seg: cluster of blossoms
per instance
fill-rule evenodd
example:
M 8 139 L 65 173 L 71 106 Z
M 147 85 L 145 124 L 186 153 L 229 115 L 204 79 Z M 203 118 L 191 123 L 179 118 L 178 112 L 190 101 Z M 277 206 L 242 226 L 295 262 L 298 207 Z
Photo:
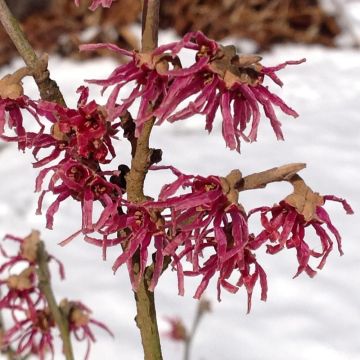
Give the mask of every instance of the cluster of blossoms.
M 10 312 L 13 325 L 3 330 L 0 345 L 0 349 L 5 349 L 9 347 L 15 347 L 15 355 L 25 357 L 33 354 L 38 355 L 40 359 L 45 359 L 47 353 L 54 354 L 54 336 L 56 325 L 45 295 L 41 291 L 39 287 L 38 262 L 38 247 L 40 243 L 40 233 L 33 230 L 29 236 L 21 238 L 8 235 L 6 239 L 14 240 L 18 245 L 18 250 L 15 254 L 11 255 L 0 245 L 0 254 L 6 261 L 0 265 L 0 312 Z M 89 324 L 94 324 L 110 333 L 106 326 L 90 317 L 91 312 L 86 306 L 79 302 L 70 302 L 63 300 L 60 305 L 63 314 L 67 314 L 69 326 L 69 333 L 74 334 L 75 340 L 87 342 L 86 360 L 88 357 L 91 342 L 96 341 Z M 47 260 L 58 262 L 60 278 L 64 280 L 64 269 L 62 264 L 50 254 Z
M 295 188 L 295 192 L 273 207 L 262 207 L 252 210 L 249 215 L 260 212 L 261 216 L 261 223 L 264 229 L 253 239 L 251 248 L 255 250 L 265 243 L 269 254 L 276 254 L 284 248 L 295 248 L 299 265 L 294 278 L 304 271 L 311 277 L 315 276 L 316 272 L 309 264 L 309 259 L 313 257 L 322 259 L 316 268 L 322 269 L 325 264 L 327 258 L 333 248 L 333 243 L 332 236 L 335 238 L 340 255 L 343 254 L 340 235 L 337 229 L 333 225 L 327 212 L 323 206 L 327 200 L 341 202 L 347 214 L 352 214 L 353 210 L 345 200 L 332 195 L 321 196 L 313 192 L 303 183 L 300 190 Z M 320 240 L 322 250 L 321 252 L 311 249 L 305 240 L 305 233 L 307 228 L 313 228 Z
M 129 62 L 116 68 L 106 80 L 89 80 L 89 82 L 103 86 L 104 90 L 110 86 L 114 86 L 107 104 L 107 108 L 109 115 L 115 118 L 120 115 L 130 107 L 137 98 L 141 99 L 139 109 L 135 121 L 138 131 L 147 120 L 153 116 L 157 117 L 157 125 L 166 120 L 173 122 L 188 118 L 196 114 L 206 115 L 206 123 L 205 128 L 211 132 L 216 113 L 220 107 L 223 120 L 222 125 L 222 133 L 227 146 L 232 150 L 236 149 L 240 152 L 240 139 L 250 142 L 256 141 L 260 117 L 259 103 L 263 108 L 278 139 L 283 139 L 280 123 L 274 110 L 274 106 L 279 107 L 286 114 L 297 117 L 297 113 L 283 102 L 278 96 L 268 90 L 268 87 L 263 85 L 264 78 L 268 77 L 282 87 L 282 82 L 275 73 L 287 65 L 303 63 L 304 59 L 297 61 L 289 61 L 274 67 L 265 67 L 260 64 L 261 57 L 255 56 L 238 55 L 234 46 L 223 46 L 208 38 L 200 32 L 188 33 L 181 41 L 161 46 L 150 53 L 132 52 L 119 48 L 111 44 L 93 44 L 80 46 L 82 50 L 93 50 L 104 48 L 115 51 L 124 56 L 131 57 Z M 183 68 L 178 54 L 185 49 L 191 49 L 194 53 L 194 63 L 187 68 Z M 115 103 L 121 87 L 133 80 L 135 85 L 129 96 L 119 104 Z M 149 109 L 148 103 L 156 104 L 152 110 Z M 185 102 L 192 96 L 196 97 L 194 101 Z M 247 126 L 251 129 L 246 133 Z
M 170 169 L 177 178 L 173 183 L 164 186 L 157 199 L 139 203 L 127 201 L 126 186 L 128 167 L 123 164 L 113 170 L 102 171 L 101 165 L 110 163 L 118 152 L 113 144 L 120 129 L 124 129 L 124 136 L 136 147 L 136 139 L 149 119 L 153 117 L 158 125 L 166 120 L 173 122 L 198 114 L 206 115 L 206 130 L 211 131 L 218 109 L 223 116 L 222 131 L 227 147 L 240 151 L 240 140 L 255 141 L 260 121 L 259 104 L 263 109 L 278 139 L 284 138 L 273 106 L 279 107 L 284 113 L 293 116 L 298 115 L 263 84 L 266 76 L 279 85 L 283 85 L 275 73 L 289 64 L 299 64 L 305 60 L 292 61 L 273 67 L 261 66 L 259 57 L 237 55 L 233 46 L 224 47 L 199 32 L 186 34 L 180 41 L 161 46 L 150 52 L 127 51 L 110 44 L 83 45 L 82 51 L 106 47 L 129 58 L 128 62 L 116 68 L 106 80 L 88 80 L 102 86 L 103 90 L 113 87 L 106 104 L 102 106 L 89 99 L 89 90 L 85 87 L 79 87 L 80 98 L 76 109 L 45 101 L 31 101 L 19 91 L 18 96 L 9 98 L 0 91 L 0 137 L 7 141 L 16 141 L 22 151 L 30 147 L 36 160 L 33 167 L 42 168 L 36 180 L 36 191 L 41 192 L 37 213 L 41 213 L 44 196 L 49 192 L 57 197 L 46 211 L 47 227 L 52 228 L 55 214 L 64 200 L 71 198 L 82 204 L 82 228 L 61 243 L 66 244 L 82 233 L 86 241 L 102 248 L 104 259 L 108 247 L 116 247 L 120 253 L 113 266 L 114 271 L 126 263 L 133 288 L 137 289 L 149 262 L 149 249 L 155 248 L 154 261 L 149 288 L 153 292 L 164 269 L 170 264 L 177 271 L 179 294 L 184 294 L 184 276 L 199 276 L 201 280 L 194 297 L 199 299 L 213 277 L 217 277 L 218 300 L 222 289 L 235 293 L 242 285 L 247 290 L 249 311 L 254 287 L 258 281 L 261 288 L 261 299 L 266 301 L 267 283 L 265 271 L 256 258 L 255 250 L 264 245 L 272 255 L 285 247 L 296 249 L 299 263 L 299 273 L 304 270 L 311 276 L 314 272 L 308 263 L 311 256 L 321 257 L 320 269 L 332 248 L 331 233 L 335 237 L 340 249 L 340 238 L 323 207 L 325 200 L 340 200 L 334 197 L 313 196 L 317 199 L 310 215 L 303 212 L 304 208 L 293 204 L 292 195 L 272 208 L 265 207 L 247 212 L 238 200 L 242 177 L 240 171 L 233 171 L 227 177 L 186 175 L 172 167 L 152 167 L 153 170 Z M 304 239 L 305 228 L 312 226 L 321 240 L 322 252 L 311 250 Z M 264 230 L 256 236 L 248 230 L 248 217 L 259 211 Z M 22 114 L 27 110 L 39 125 L 39 132 L 26 131 Z M 194 52 L 194 62 L 186 68 L 181 65 L 180 52 L 185 49 Z M 136 116 L 132 117 L 129 111 L 135 100 L 139 100 L 139 108 Z M 132 86 L 129 97 L 121 98 L 121 90 L 125 86 Z M 304 204 L 312 203 L 307 194 L 296 194 Z M 102 209 L 98 218 L 94 220 L 95 201 Z M 93 1 L 92 6 L 110 3 Z M 15 136 L 7 135 L 8 129 L 15 131 Z M 135 269 L 134 258 L 138 259 L 139 267 Z M 347 211 L 351 212 L 350 207 L 344 202 Z M 330 234 L 323 228 L 325 223 Z M 149 166 L 158 161 L 149 161 Z

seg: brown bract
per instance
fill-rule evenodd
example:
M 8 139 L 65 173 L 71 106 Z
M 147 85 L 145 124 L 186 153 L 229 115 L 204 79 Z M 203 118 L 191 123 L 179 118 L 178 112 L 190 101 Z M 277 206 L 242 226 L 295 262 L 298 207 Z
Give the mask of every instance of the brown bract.
M 238 204 L 239 190 L 237 189 L 239 183 L 242 179 L 242 175 L 240 171 L 240 170 L 235 169 L 230 172 L 226 177 L 221 177 L 220 179 L 223 193 L 226 195 L 230 203 Z
M 21 80 L 26 76 L 31 75 L 30 69 L 24 67 L 11 74 L 5 75 L 0 81 L 0 98 L 6 99 L 7 98 L 14 100 L 22 96 L 23 96 L 24 92 Z
M 43 310 L 41 310 L 37 311 L 36 318 L 34 322 L 34 326 L 38 327 L 41 331 L 45 332 L 49 331 L 53 326 L 54 328 L 54 320 L 50 311 L 48 307 L 47 307 Z
M 40 242 L 40 232 L 36 230 L 32 230 L 32 231 L 24 240 L 21 245 L 21 253 L 22 257 L 29 261 L 31 263 L 32 263 L 36 262 L 37 256 L 37 252 L 38 246 Z
M 82 310 L 74 305 L 74 307 L 71 312 L 70 317 L 70 322 L 74 324 L 79 327 L 81 327 L 87 325 L 89 322 L 89 315 L 87 314 Z
M 227 46 L 221 46 L 215 57 L 210 62 L 209 67 L 212 71 L 220 76 L 224 80 L 226 87 L 230 89 L 235 83 L 246 84 L 254 86 L 262 82 L 263 77 L 261 73 L 262 65 L 259 63 L 262 58 L 256 55 L 240 55 L 236 54 L 236 48 L 231 45 Z
M 31 280 L 31 276 L 32 276 L 34 272 L 34 268 L 35 267 L 31 266 L 24 270 L 18 275 L 10 275 L 8 279 L 7 280 L 7 286 L 11 289 L 15 289 L 21 291 L 28 290 L 32 288 L 33 287 L 33 283 Z
M 154 55 L 150 52 L 140 52 L 135 55 L 138 67 L 146 66 L 150 69 L 156 70 L 159 75 L 165 74 L 170 70 L 170 63 L 173 67 L 173 69 L 178 69 L 182 68 L 180 60 L 177 56 L 174 57 L 170 54 L 166 54 Z
M 316 208 L 323 205 L 324 203 L 323 197 L 318 194 L 320 193 L 313 192 L 309 187 L 305 185 L 304 187 L 299 188 L 295 188 L 294 192 L 285 198 L 284 201 L 295 208 L 299 214 L 303 214 L 305 221 L 310 221 L 317 218 L 316 213 Z

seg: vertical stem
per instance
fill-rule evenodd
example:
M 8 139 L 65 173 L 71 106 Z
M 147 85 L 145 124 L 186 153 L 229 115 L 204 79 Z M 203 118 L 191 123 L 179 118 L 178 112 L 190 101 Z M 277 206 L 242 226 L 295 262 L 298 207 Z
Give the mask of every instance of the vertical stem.
M 39 89 L 40 95 L 43 100 L 52 101 L 56 102 L 62 105 L 66 105 L 61 93 L 55 81 L 51 80 L 49 72 L 47 69 L 47 58 L 38 58 L 30 43 L 29 43 L 20 27 L 19 23 L 13 15 L 4 0 L 0 0 L 0 21 L 9 36 L 29 69 L 30 69 Z
M 147 173 L 150 162 L 150 157 L 149 140 L 152 128 L 156 118 L 151 118 L 145 123 L 137 140 L 136 150 L 132 160 L 131 169 L 127 177 L 127 188 L 128 200 L 132 202 L 141 202 L 146 200 L 143 190 L 145 178 Z M 142 48 L 142 52 L 152 52 L 158 45 L 159 12 L 160 6 L 160 0 L 142 0 L 142 37 L 141 42 Z
M 158 44 L 158 36 L 159 20 L 160 0 L 142 0 L 142 38 L 141 42 L 142 48 L 142 52 L 150 52 L 156 48 Z
M 148 290 L 148 282 L 144 276 L 135 294 L 137 313 L 135 320 L 137 325 L 140 330 L 145 360 L 162 360 L 161 346 L 157 323 L 154 293 Z
M 73 352 L 70 337 L 68 320 L 64 315 L 60 309 L 57 303 L 51 286 L 50 273 L 48 265 L 48 255 L 45 249 L 44 244 L 41 240 L 38 245 L 37 252 L 37 273 L 39 281 L 39 288 L 42 293 L 45 297 L 47 301 L 50 310 L 56 324 L 59 330 L 63 345 L 63 352 L 66 360 L 74 360 Z
M 210 311 L 210 303 L 209 301 L 205 299 L 201 299 L 198 303 L 196 314 L 189 335 L 188 333 L 186 339 L 185 343 L 184 356 L 184 360 L 190 360 L 190 354 L 191 346 L 199 325 L 201 320 L 205 314 L 205 313 Z
M 157 323 L 154 293 L 148 290 L 148 283 L 147 274 L 150 272 L 148 267 L 135 293 L 136 309 L 137 307 L 136 323 L 140 331 L 145 360 L 161 360 L 162 356 L 159 333 Z M 127 176 L 127 194 L 128 200 L 134 203 L 138 203 L 145 200 L 144 191 L 144 182 L 150 163 L 151 150 L 149 148 L 149 140 L 152 128 L 156 118 L 152 118 L 145 123 L 137 140 L 136 149 L 132 160 L 130 172 Z M 152 52 L 157 46 L 160 0 L 142 0 L 142 52 Z M 139 260 L 134 256 L 134 273 L 139 266 Z

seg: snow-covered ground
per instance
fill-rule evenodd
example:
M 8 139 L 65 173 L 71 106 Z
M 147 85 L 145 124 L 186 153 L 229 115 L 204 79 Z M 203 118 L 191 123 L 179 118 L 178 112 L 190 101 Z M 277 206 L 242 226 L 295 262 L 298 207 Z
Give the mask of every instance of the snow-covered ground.
M 299 119 L 281 117 L 286 142 L 277 142 L 266 118 L 261 124 L 257 144 L 243 144 L 241 154 L 227 151 L 222 138 L 219 118 L 212 134 L 208 135 L 203 129 L 204 121 L 199 118 L 155 128 L 151 140 L 152 147 L 160 147 L 164 151 L 163 164 L 171 164 L 188 173 L 226 175 L 231 169 L 240 168 L 244 175 L 292 162 L 307 162 L 307 167 L 301 174 L 312 188 L 322 194 L 335 194 L 349 200 L 355 212 L 354 216 L 346 216 L 339 204 L 326 206 L 343 237 L 344 256 L 340 257 L 334 249 L 324 268 L 313 280 L 304 275 L 292 280 L 297 268 L 296 254 L 292 251 L 284 251 L 274 256 L 260 256 L 260 262 L 268 273 L 269 290 L 267 303 L 259 302 L 259 292 L 254 293 L 252 312 L 246 316 L 246 295 L 244 289 L 235 295 L 223 293 L 222 303 L 217 303 L 214 289 L 210 288 L 206 294 L 213 304 L 213 313 L 204 319 L 193 345 L 193 360 L 207 359 L 242 360 L 286 359 L 299 360 L 321 359 L 332 360 L 355 360 L 360 358 L 360 249 L 359 245 L 360 195 L 360 51 L 345 49 L 326 49 L 321 47 L 281 46 L 264 55 L 263 65 L 274 65 L 285 60 L 307 58 L 306 64 L 289 67 L 279 74 L 286 86 L 276 91 L 286 102 L 300 113 Z M 54 231 L 44 230 L 44 218 L 34 215 L 38 196 L 33 191 L 37 171 L 32 169 L 30 155 L 18 153 L 15 145 L 6 145 L 0 152 L 0 237 L 7 233 L 26 236 L 32 228 L 40 229 L 50 251 L 65 263 L 67 280 L 62 283 L 54 276 L 58 298 L 81 299 L 94 310 L 94 317 L 108 324 L 115 334 L 114 341 L 100 330 L 96 332 L 98 341 L 93 348 L 90 359 L 117 359 L 134 360 L 143 359 L 138 331 L 133 320 L 135 313 L 133 297 L 125 268 L 113 275 L 111 269 L 112 261 L 118 254 L 112 253 L 107 262 L 102 262 L 100 251 L 78 239 L 62 249 L 56 244 L 79 227 L 79 205 L 70 201 L 63 204 L 55 220 Z M 50 70 L 65 95 L 67 103 L 74 106 L 77 98 L 75 91 L 85 78 L 102 78 L 109 74 L 115 63 L 104 59 L 81 63 L 53 58 L 50 63 Z M 165 316 L 180 316 L 187 322 L 191 321 L 197 302 L 192 298 L 197 282 L 187 280 L 185 297 L 177 296 L 176 274 L 168 271 L 161 280 L 157 289 L 157 309 L 162 333 L 166 328 Z M 242 201 L 247 209 L 262 205 L 270 205 L 284 197 L 290 190 L 289 185 L 277 184 L 265 189 L 242 194 Z M 181 346 L 163 339 L 164 359 L 181 360 Z M 161 177 L 150 177 L 146 184 L 147 193 L 155 193 L 168 177 L 162 173 Z M 34 85 L 27 80 L 27 95 L 36 94 Z M 84 348 L 80 346 L 76 348 L 76 359 L 82 359 Z M 99 89 L 93 88 L 92 94 L 100 101 Z M 22 65 L 19 59 L 11 65 L 11 70 Z M 161 39 L 168 42 L 171 35 L 162 33 Z M 126 140 L 122 140 L 119 146 L 127 148 Z M 10 68 L 3 68 L 2 73 L 8 72 Z M 124 161 L 119 154 L 119 163 Z

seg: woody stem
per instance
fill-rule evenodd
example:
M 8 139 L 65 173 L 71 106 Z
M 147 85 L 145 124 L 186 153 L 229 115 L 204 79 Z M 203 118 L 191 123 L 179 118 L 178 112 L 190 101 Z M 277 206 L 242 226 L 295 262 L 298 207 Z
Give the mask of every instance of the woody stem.
M 149 284 L 150 268 L 148 267 L 140 281 L 135 293 L 136 309 L 137 307 L 136 323 L 140 331 L 145 360 L 161 360 L 162 356 L 159 333 L 157 323 L 154 293 L 148 290 Z M 140 203 L 147 199 L 144 194 L 144 182 L 148 169 L 151 164 L 151 150 L 149 147 L 149 141 L 151 132 L 156 118 L 151 118 L 144 124 L 136 141 L 136 148 L 132 159 L 130 171 L 126 178 L 127 182 L 127 196 L 128 200 L 134 203 Z M 160 0 L 142 0 L 142 52 L 151 52 L 157 47 L 159 15 Z M 133 263 L 133 270 L 135 274 L 139 271 L 139 260 L 137 256 L 134 256 Z M 153 105 L 149 103 L 149 108 Z

